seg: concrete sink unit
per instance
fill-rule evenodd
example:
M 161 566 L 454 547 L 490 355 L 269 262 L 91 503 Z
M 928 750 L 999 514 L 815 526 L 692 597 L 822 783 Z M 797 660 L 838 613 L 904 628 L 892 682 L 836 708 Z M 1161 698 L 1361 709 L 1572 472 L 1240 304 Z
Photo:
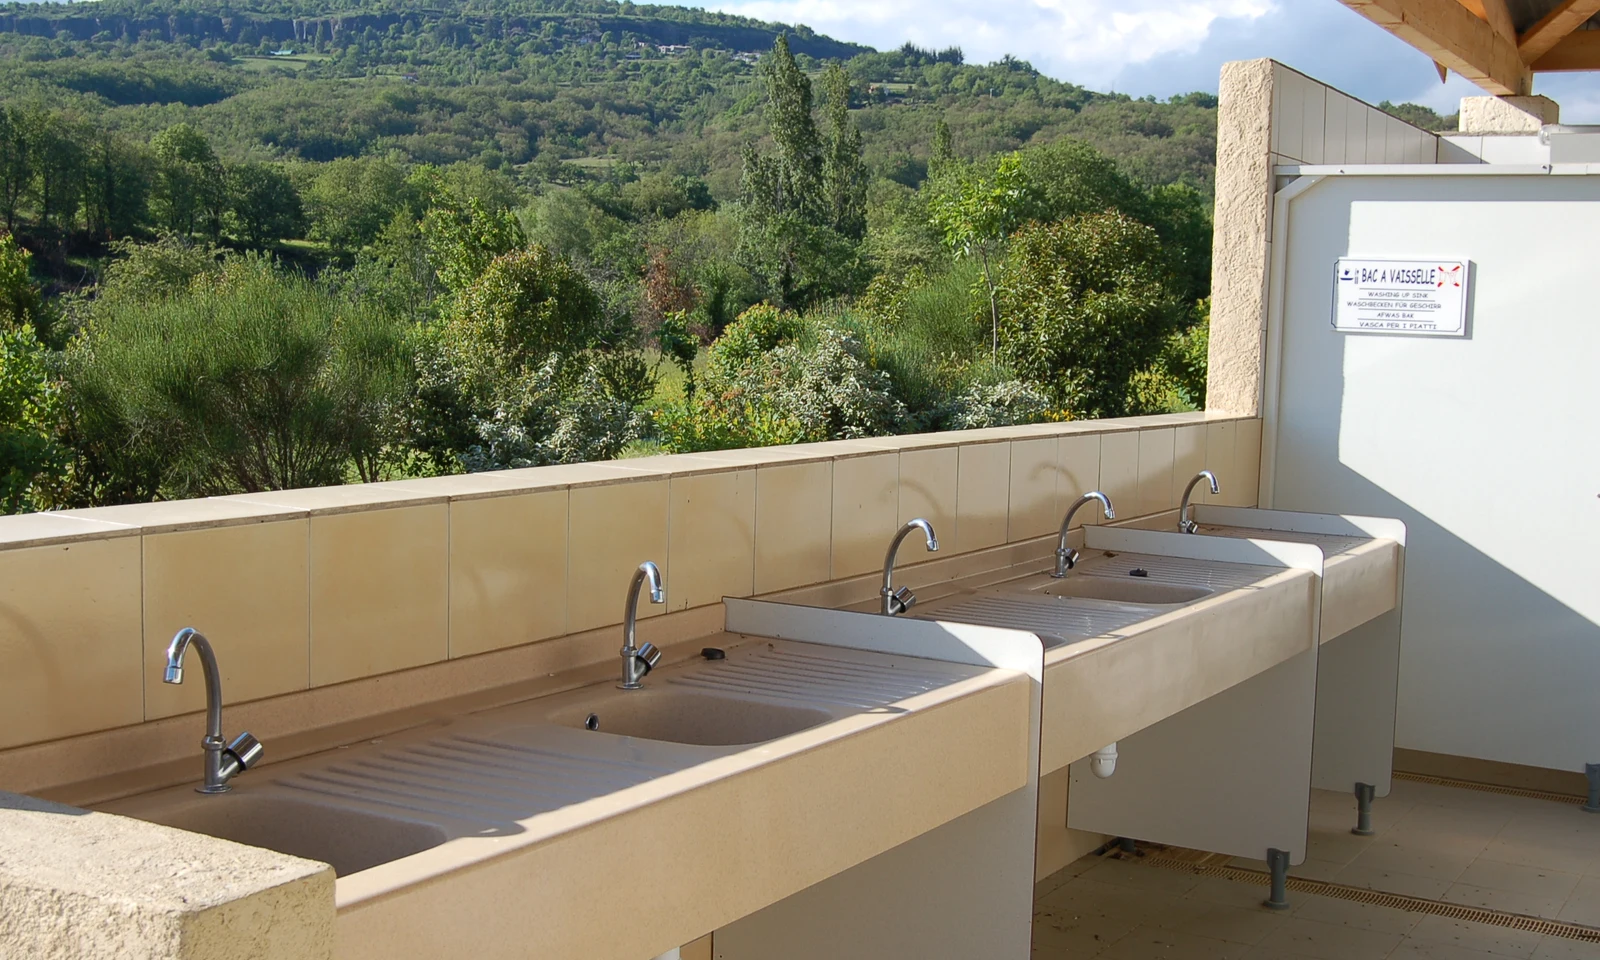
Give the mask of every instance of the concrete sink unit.
M 1310 544 L 1324 553 L 1323 598 L 1320 640 L 1323 644 L 1398 607 L 1401 595 L 1405 525 L 1396 520 L 1200 505 L 1194 508 L 1200 535 L 1260 539 Z
M 928 619 L 974 623 L 1036 632 L 1046 640 L 1040 770 L 1047 774 L 1271 668 L 1311 647 L 1317 576 L 1304 569 L 1089 548 L 1068 577 L 1058 580 L 1036 568 L 1012 579 L 975 588 L 958 585 L 954 594 L 919 605 L 914 615 Z M 1142 535 L 1142 531 L 1090 528 L 1088 536 Z M 1147 534 L 1178 547 L 1177 535 Z
M 1046 637 L 1042 686 L 1041 771 L 1064 777 L 1040 795 L 1041 862 L 1055 862 L 1043 845 L 1077 843 L 1057 835 L 1061 825 L 1091 835 L 1132 838 L 1262 859 L 1275 849 L 1292 863 L 1305 858 L 1323 560 L 1319 549 L 1303 544 L 1244 538 L 1203 537 L 1126 527 L 1086 527 L 1079 561 L 1063 579 L 1032 565 L 973 584 L 956 582 L 954 591 L 916 607 L 915 616 L 1028 630 Z
M 336 872 L 335 955 L 341 959 L 407 956 L 514 957 L 536 940 L 542 955 L 633 958 L 655 955 L 724 926 L 1024 787 L 1031 779 L 1031 679 L 1021 672 L 723 633 L 709 638 L 726 656 L 665 665 L 650 674 L 643 690 L 624 691 L 586 670 L 565 692 L 430 723 L 398 734 L 272 765 L 237 780 L 231 793 L 201 797 L 187 785 L 101 805 L 102 810 L 332 864 Z M 619 912 L 618 885 L 648 893 Z
M 1353 791 L 1358 801 L 1357 834 L 1370 833 L 1372 800 L 1389 795 L 1392 782 L 1403 604 L 1406 526 L 1395 519 L 1200 505 L 1195 511 L 1198 533 L 1208 537 L 1264 539 L 1315 546 L 1324 556 L 1321 607 L 1312 783 L 1316 788 Z

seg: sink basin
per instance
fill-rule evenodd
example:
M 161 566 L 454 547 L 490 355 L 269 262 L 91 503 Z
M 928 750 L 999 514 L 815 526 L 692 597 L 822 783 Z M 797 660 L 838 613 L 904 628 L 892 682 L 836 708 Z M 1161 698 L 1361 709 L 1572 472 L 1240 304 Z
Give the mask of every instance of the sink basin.
M 195 795 L 164 808 L 132 815 L 145 820 L 298 857 L 330 863 L 338 876 L 348 875 L 437 846 L 448 840 L 443 830 L 431 825 L 378 816 L 350 808 L 313 803 L 278 795 L 235 792 L 211 796 Z
M 754 700 L 689 692 L 660 685 L 632 691 L 621 691 L 558 711 L 551 719 L 562 726 L 594 730 L 611 735 L 702 746 L 727 746 L 760 743 L 805 730 L 834 719 L 833 715 L 823 710 Z
M 1120 603 L 1155 606 L 1184 604 L 1207 597 L 1212 591 L 1208 588 L 1153 582 L 1143 578 L 1123 577 L 1119 578 L 1083 575 L 1069 576 L 1060 580 L 1053 580 L 1038 588 L 1034 592 L 1050 596 L 1098 600 Z

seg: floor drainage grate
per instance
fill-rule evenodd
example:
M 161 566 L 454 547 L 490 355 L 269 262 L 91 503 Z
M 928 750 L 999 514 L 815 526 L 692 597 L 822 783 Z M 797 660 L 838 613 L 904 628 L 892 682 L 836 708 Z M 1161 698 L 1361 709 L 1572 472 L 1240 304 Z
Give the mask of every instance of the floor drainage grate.
M 1393 779 L 1421 783 L 1541 800 L 1582 805 L 1587 803 L 1587 797 L 1562 793 L 1504 786 L 1419 774 L 1394 771 L 1392 775 Z
M 1287 882 L 1287 890 L 1402 910 L 1474 922 L 1585 942 L 1600 943 L 1600 929 L 1574 924 L 1439 901 L 1393 894 L 1364 888 L 1291 876 Z M 1221 856 L 1212 854 L 1198 860 L 1150 856 L 1132 858 L 1137 862 L 1145 865 L 1266 887 L 1271 882 L 1268 873 L 1217 864 L 1210 861 Z

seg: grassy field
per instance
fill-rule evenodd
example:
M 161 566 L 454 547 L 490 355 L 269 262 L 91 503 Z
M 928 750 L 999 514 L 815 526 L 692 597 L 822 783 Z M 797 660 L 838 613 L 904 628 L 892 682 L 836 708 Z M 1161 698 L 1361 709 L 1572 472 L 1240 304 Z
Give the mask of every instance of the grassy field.
M 236 58 L 241 68 L 260 72 L 267 72 L 273 67 L 281 67 L 298 72 L 305 69 L 309 64 L 329 59 L 328 55 L 311 53 L 280 57 L 274 56 L 244 56 Z

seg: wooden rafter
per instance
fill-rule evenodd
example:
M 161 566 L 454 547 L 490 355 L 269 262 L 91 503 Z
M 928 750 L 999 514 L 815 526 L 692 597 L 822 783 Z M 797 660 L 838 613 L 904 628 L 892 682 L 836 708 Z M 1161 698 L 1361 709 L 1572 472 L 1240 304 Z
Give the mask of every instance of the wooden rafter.
M 1565 37 L 1550 50 L 1533 63 L 1533 69 L 1538 72 L 1581 71 L 1600 71 L 1600 30 L 1584 30 L 1574 32 Z
M 1487 21 L 1454 0 L 1341 0 L 1349 7 L 1388 30 L 1410 45 L 1489 92 L 1500 95 L 1526 95 L 1531 92 L 1532 71 L 1524 60 L 1515 42 L 1499 32 Z M 1600 0 L 1580 0 L 1584 2 L 1600 4 Z
M 1519 41 L 1519 52 L 1525 62 L 1536 63 L 1584 23 L 1600 11 L 1600 0 L 1565 0 L 1537 23 L 1524 32 Z

